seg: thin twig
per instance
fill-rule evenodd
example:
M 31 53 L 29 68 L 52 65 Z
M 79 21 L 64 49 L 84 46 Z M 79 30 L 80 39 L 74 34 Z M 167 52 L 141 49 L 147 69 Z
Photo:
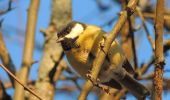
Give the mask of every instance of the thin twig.
M 63 59 L 64 56 L 64 52 L 59 57 L 57 61 L 55 61 L 55 58 L 52 57 L 53 61 L 55 62 L 54 67 L 51 69 L 51 71 L 49 72 L 49 78 L 51 83 L 54 83 L 55 81 L 54 80 L 56 80 L 57 83 L 57 80 L 58 80 L 60 75 L 61 75 L 62 72 L 66 68 L 67 65 L 65 63 Z M 65 67 L 64 64 L 65 64 Z M 56 77 L 55 77 L 56 76 Z M 56 78 L 56 79 L 55 79 Z
M 122 97 L 126 94 L 127 90 L 128 89 L 124 88 L 118 92 L 114 99 L 116 100 L 120 100 L 121 98 Z
M 139 77 L 144 74 L 145 74 L 148 69 L 149 69 L 152 64 L 154 64 L 155 58 L 152 56 L 149 61 L 145 64 L 142 65 L 140 69 L 139 68 L 140 74 L 138 75 Z
M 149 68 L 155 61 L 155 57 L 153 55 L 148 62 L 149 63 L 144 64 L 140 69 L 140 73 L 142 73 L 138 76 L 145 74 L 146 72 Z M 164 50 L 164 53 L 166 53 L 170 48 L 170 39 L 164 42 L 164 48 L 163 46 Z
M 5 43 L 3 39 L 2 33 L 0 31 L 0 57 L 2 61 L 3 64 L 8 67 L 9 70 L 14 74 L 15 74 L 16 70 L 10 55 L 9 56 L 8 50 L 5 45 Z M 13 87 L 14 87 L 14 81 L 12 77 L 8 74 L 9 77 Z
M 9 74 L 23 87 L 24 87 L 25 90 L 31 93 L 35 96 L 41 100 L 44 100 L 42 98 L 38 96 L 35 92 L 30 89 L 25 85 L 22 83 L 21 82 L 17 77 L 4 66 L 1 64 L 0 65 L 8 74 Z
M 12 83 L 11 82 L 8 82 L 4 83 L 5 90 L 6 89 L 12 88 Z M 33 80 L 29 80 L 27 84 L 30 85 L 34 85 L 35 83 L 35 81 Z
M 60 74 L 59 80 L 66 81 L 72 81 L 74 83 L 78 90 L 81 90 L 81 88 L 78 83 L 77 80 L 81 78 L 77 76 L 72 77 L 68 77 L 61 75 Z
M 133 53 L 134 67 L 135 70 L 139 68 L 137 68 L 138 66 L 138 62 L 136 50 L 135 41 L 134 32 L 133 27 L 131 22 L 131 18 L 129 16 L 128 18 L 129 28 L 131 39 L 132 49 Z
M 130 0 L 126 8 L 126 10 L 122 11 L 120 15 L 120 17 L 117 22 L 115 26 L 112 30 L 109 35 L 106 39 L 105 43 L 104 44 L 103 50 L 100 51 L 97 55 L 97 56 L 94 61 L 93 64 L 91 72 L 92 72 L 91 75 L 92 76 L 94 80 L 96 80 L 102 65 L 106 56 L 105 54 L 107 53 L 113 41 L 116 37 L 122 27 L 126 21 L 129 14 L 129 17 L 133 12 L 135 10 L 136 6 L 138 0 Z M 91 81 L 89 80 L 87 80 L 83 87 L 83 88 L 80 94 L 78 99 L 81 100 L 85 100 L 88 94 L 92 88 L 93 87 Z
M 147 18 L 151 18 L 154 19 L 155 18 L 154 14 L 155 15 L 154 13 L 149 13 L 145 12 L 144 11 L 143 16 Z M 166 20 L 170 20 L 170 14 L 164 14 L 164 19 Z
M 7 13 L 12 10 L 12 0 L 9 0 L 8 3 L 8 8 L 6 10 L 2 11 L 0 11 L 0 15 L 6 14 Z
M 133 37 L 130 37 L 129 26 L 129 25 L 128 21 L 126 21 L 123 27 L 120 32 L 121 34 L 121 44 L 122 48 L 125 53 L 125 55 L 129 61 L 131 60 L 132 56 L 132 47 L 131 40 L 132 42 L 131 38 Z M 122 9 L 126 9 L 125 8 L 127 4 L 127 1 L 126 0 L 122 0 L 121 3 Z
M 153 83 L 154 85 L 154 99 L 157 100 L 162 100 L 162 96 L 163 84 L 162 85 L 163 81 L 163 68 L 165 64 L 163 50 L 163 31 L 164 15 L 163 17 L 164 13 L 164 2 L 165 4 L 164 0 L 157 0 L 156 11 L 155 24 L 154 28 L 155 26 L 155 64 L 156 68 L 155 66 L 154 79 Z
M 140 76 L 136 79 L 140 80 L 152 80 L 154 75 L 154 73 L 152 71 L 151 73 L 146 75 Z
M 147 37 L 149 41 L 152 48 L 152 52 L 153 51 L 155 50 L 155 46 L 154 41 L 151 36 L 147 27 L 145 23 L 145 19 L 142 13 L 140 8 L 138 6 L 137 8 L 137 12 L 142 21 L 142 24 L 147 35 Z
M 6 93 L 4 85 L 0 79 L 0 100 L 12 100 L 11 96 L 10 96 Z
M 66 63 L 65 64 L 64 59 L 62 59 L 56 68 L 55 75 L 53 77 L 53 81 L 56 82 L 58 81 L 61 75 L 62 71 L 66 69 L 68 67 Z

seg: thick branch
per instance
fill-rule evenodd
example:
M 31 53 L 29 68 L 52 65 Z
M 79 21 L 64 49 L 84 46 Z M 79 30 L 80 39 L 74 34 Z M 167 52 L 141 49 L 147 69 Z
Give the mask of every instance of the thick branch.
M 126 10 L 125 10 L 120 13 L 120 17 L 117 22 L 115 26 L 112 30 L 109 35 L 106 39 L 106 42 L 104 44 L 103 50 L 100 51 L 94 61 L 93 64 L 91 76 L 96 80 L 97 77 L 101 68 L 101 66 L 103 63 L 106 56 L 105 54 L 107 53 L 111 45 L 111 44 L 116 37 L 122 27 L 126 21 L 129 14 L 129 17 L 133 12 L 134 11 L 138 0 L 130 0 L 127 6 Z M 83 91 L 82 89 L 80 96 L 79 94 L 79 100 L 85 100 L 88 94 L 92 87 L 92 84 L 90 80 L 87 80 L 87 81 L 83 87 Z
M 19 73 L 18 76 L 21 81 L 25 86 L 27 82 L 28 81 L 29 71 L 29 70 L 31 66 L 33 61 L 32 59 L 34 47 L 35 34 L 36 26 L 38 12 L 39 6 L 40 1 L 38 0 L 31 0 L 30 6 L 28 12 L 27 28 L 26 32 L 24 50 L 23 55 L 23 59 L 21 68 Z M 16 85 L 16 89 L 14 95 L 14 100 L 24 100 L 24 89 L 21 85 L 17 84 Z
M 56 32 L 60 30 L 63 27 L 70 22 L 72 17 L 71 12 L 71 0 L 52 0 L 52 13 L 50 22 L 49 26 L 44 32 L 45 37 L 45 41 L 41 63 L 39 67 L 38 80 L 36 81 L 35 88 L 40 95 L 46 100 L 51 100 L 54 98 L 55 92 L 55 82 L 53 79 L 57 78 L 53 75 L 56 74 L 55 69 L 58 69 L 58 66 L 60 61 L 63 54 L 63 52 L 62 48 L 60 44 L 56 43 L 57 37 L 57 36 Z M 32 96 L 29 97 L 30 100 L 34 99 L 36 99 Z
M 164 15 L 163 17 L 164 13 L 164 2 L 165 4 L 164 0 L 157 0 L 156 12 L 155 25 L 155 62 L 156 64 L 154 76 L 154 99 L 157 100 L 162 100 L 162 95 L 163 83 L 162 85 L 163 81 L 163 69 L 165 62 L 164 63 L 163 47 L 163 29 Z

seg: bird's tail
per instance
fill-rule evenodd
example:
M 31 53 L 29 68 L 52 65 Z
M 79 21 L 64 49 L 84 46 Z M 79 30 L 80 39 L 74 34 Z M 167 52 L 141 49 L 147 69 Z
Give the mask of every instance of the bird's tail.
M 150 93 L 148 89 L 140 83 L 137 81 L 132 77 L 128 74 L 126 74 L 124 78 L 118 81 L 124 86 L 124 87 L 128 89 L 128 91 L 129 91 L 139 99 L 143 99 L 147 97 L 145 96 L 148 96 Z

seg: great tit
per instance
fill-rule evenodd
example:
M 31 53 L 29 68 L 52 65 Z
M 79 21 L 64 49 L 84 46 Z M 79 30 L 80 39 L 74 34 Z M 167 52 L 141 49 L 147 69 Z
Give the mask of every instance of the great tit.
M 68 61 L 75 71 L 79 74 L 84 78 L 86 78 L 86 76 L 89 71 L 92 67 L 93 62 L 100 50 L 102 50 L 102 45 L 104 44 L 107 34 L 100 27 L 93 25 L 85 24 L 80 22 L 74 21 L 72 21 L 64 27 L 61 31 L 57 33 L 58 38 L 57 42 L 61 43 L 61 45 L 65 53 L 68 60 Z M 100 81 L 101 84 L 108 86 L 113 88 L 120 89 L 124 87 L 138 98 L 144 98 L 149 95 L 149 92 L 147 88 L 136 80 L 133 76 L 135 72 L 134 71 L 131 65 L 125 56 L 125 55 L 121 47 L 117 41 L 116 39 L 112 44 L 107 54 L 98 77 Z

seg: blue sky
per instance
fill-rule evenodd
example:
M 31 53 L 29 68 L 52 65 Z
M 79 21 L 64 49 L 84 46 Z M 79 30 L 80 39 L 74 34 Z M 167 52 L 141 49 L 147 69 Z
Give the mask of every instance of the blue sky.
M 4 21 L 2 26 L 2 30 L 5 42 L 9 52 L 15 65 L 17 70 L 20 68 L 22 59 L 22 54 L 24 43 L 24 39 L 25 31 L 27 16 L 27 11 L 29 4 L 29 0 L 14 0 L 13 6 L 15 9 L 6 14 L 2 16 L 0 16 L 0 19 L 4 18 Z M 98 25 L 99 26 L 103 26 L 103 24 L 114 18 L 118 18 L 118 12 L 122 9 L 115 3 L 110 3 L 111 0 L 103 0 L 104 5 L 109 6 L 110 6 L 108 10 L 103 11 L 99 10 L 99 8 L 96 3 L 95 0 L 73 0 L 73 20 L 75 20 L 90 24 Z M 41 0 L 41 1 L 38 18 L 36 33 L 36 48 L 34 52 L 34 58 L 32 59 L 40 61 L 41 60 L 44 38 L 42 34 L 39 30 L 43 28 L 47 28 L 49 23 L 50 17 L 50 13 L 51 7 L 50 0 Z M 135 32 L 135 34 L 136 40 L 141 43 L 140 46 L 137 42 L 136 46 L 139 65 L 143 62 L 147 62 L 150 58 L 152 54 L 152 50 L 148 41 L 146 35 L 144 31 L 140 30 L 141 31 Z M 76 92 L 69 94 L 56 94 L 55 97 L 56 100 L 64 99 L 71 100 L 75 100 L 77 97 L 79 93 L 77 90 Z M 36 79 L 39 63 L 32 65 L 32 67 L 30 73 L 30 79 Z M 7 76 L 5 71 L 3 71 L 0 67 L 0 79 L 4 81 L 4 82 L 9 81 L 8 76 Z M 154 33 L 153 24 L 147 21 L 147 25 L 152 36 L 154 39 Z M 8 0 L 0 0 L 0 9 L 2 9 L 6 8 L 7 3 L 6 1 Z M 112 28 L 114 26 L 115 22 L 111 24 L 113 25 L 101 27 L 107 32 L 109 32 Z M 167 60 L 166 58 L 166 64 L 165 69 L 169 69 L 168 66 L 170 66 L 170 58 L 169 56 Z M 167 100 L 167 98 L 170 98 L 169 93 L 163 95 L 163 100 Z M 94 95 L 90 93 L 89 100 L 93 100 L 97 97 L 92 96 Z M 127 100 L 136 100 L 132 96 L 128 96 Z M 8 92 L 12 95 L 13 95 L 13 90 L 9 88 Z M 62 86 L 60 85 L 64 83 L 63 82 L 59 82 L 56 86 Z M 141 23 L 140 19 L 137 19 L 137 25 Z M 163 37 L 166 39 L 170 38 L 170 36 L 168 35 L 167 35 Z M 167 77 L 170 75 L 169 73 L 165 73 L 164 76 Z M 166 53 L 170 55 L 170 52 Z M 154 69 L 152 67 L 150 70 Z M 68 84 L 72 84 L 71 82 Z M 141 38 L 136 38 L 139 37 Z

